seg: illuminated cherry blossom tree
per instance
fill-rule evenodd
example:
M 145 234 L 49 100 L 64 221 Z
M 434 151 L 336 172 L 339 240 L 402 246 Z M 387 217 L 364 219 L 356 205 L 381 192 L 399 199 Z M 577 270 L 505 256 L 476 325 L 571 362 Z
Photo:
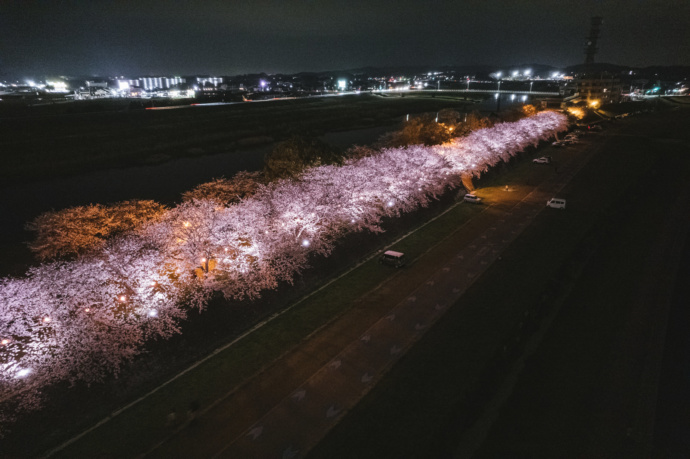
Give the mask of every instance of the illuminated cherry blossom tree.
M 230 299 L 253 298 L 285 281 L 290 282 L 307 267 L 311 256 L 328 256 L 341 238 L 348 233 L 361 231 L 380 232 L 383 217 L 393 217 L 426 205 L 449 189 L 459 186 L 462 175 L 478 177 L 482 172 L 567 128 L 566 116 L 547 110 L 513 123 L 501 123 L 440 145 L 382 149 L 378 154 L 357 155 L 340 165 L 324 165 L 303 170 L 298 179 L 279 179 L 266 185 L 258 184 L 251 194 L 231 204 L 212 196 L 207 198 L 190 195 L 182 204 L 101 243 L 99 250 L 91 250 L 72 261 L 56 261 L 31 268 L 23 278 L 0 278 L 0 404 L 21 392 L 25 409 L 35 408 L 42 387 L 60 381 L 98 381 L 111 374 L 117 375 L 123 365 L 139 353 L 147 340 L 165 338 L 179 332 L 179 324 L 190 308 L 203 309 L 212 291 L 219 291 Z

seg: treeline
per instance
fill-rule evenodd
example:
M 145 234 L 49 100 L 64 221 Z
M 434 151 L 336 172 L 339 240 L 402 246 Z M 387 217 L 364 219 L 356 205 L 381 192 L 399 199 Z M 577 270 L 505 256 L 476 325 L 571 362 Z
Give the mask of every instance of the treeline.
M 412 117 L 403 122 L 401 129 L 384 134 L 372 147 L 356 145 L 346 150 L 336 148 L 314 137 L 296 135 L 278 144 L 265 159 L 263 170 L 254 172 L 241 171 L 231 178 L 216 178 L 182 194 L 183 203 L 198 200 L 212 200 L 223 206 L 235 204 L 252 195 L 263 185 L 283 179 L 298 179 L 305 170 L 323 165 L 342 165 L 345 160 L 361 158 L 374 155 L 383 149 L 423 145 L 427 146 L 440 145 L 478 130 L 492 127 L 498 122 L 516 121 L 536 113 L 537 109 L 531 105 L 526 105 L 521 108 L 504 112 L 501 117 L 486 117 L 475 111 L 464 115 L 453 109 L 444 109 L 435 114 L 425 114 Z M 28 230 L 35 232 L 35 239 L 27 245 L 41 260 L 76 256 L 101 248 L 108 238 L 134 229 L 147 222 L 160 218 L 167 209 L 164 205 L 148 200 L 132 200 L 108 205 L 94 204 L 43 213 L 26 225 Z

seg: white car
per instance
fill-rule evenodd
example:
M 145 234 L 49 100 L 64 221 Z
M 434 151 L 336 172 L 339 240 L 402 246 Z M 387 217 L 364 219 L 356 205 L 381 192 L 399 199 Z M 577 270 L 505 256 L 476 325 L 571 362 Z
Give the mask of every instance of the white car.
M 558 198 L 553 198 L 548 201 L 547 201 L 546 205 L 547 207 L 565 210 L 566 206 L 566 200 Z
M 481 202 L 481 198 L 473 194 L 469 193 L 468 193 L 464 195 L 463 200 L 467 202 L 473 203 L 477 203 Z
M 565 145 L 565 143 L 561 141 L 556 141 L 551 144 L 556 147 L 560 147 Z
M 532 162 L 538 164 L 550 164 L 551 162 L 551 157 L 549 156 L 544 156 L 542 157 L 533 159 Z

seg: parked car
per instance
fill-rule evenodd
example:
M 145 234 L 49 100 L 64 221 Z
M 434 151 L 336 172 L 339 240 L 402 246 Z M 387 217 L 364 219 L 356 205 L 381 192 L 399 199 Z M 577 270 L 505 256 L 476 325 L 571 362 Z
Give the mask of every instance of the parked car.
M 466 195 L 465 193 L 463 200 L 467 202 L 473 203 L 477 203 L 481 202 L 481 198 L 475 195 L 476 194 L 467 193 Z
M 556 147 L 560 147 L 565 145 L 566 144 L 561 141 L 556 141 L 551 144 Z
M 385 251 L 379 259 L 379 264 L 384 264 L 398 268 L 404 266 L 406 262 L 404 253 L 395 251 L 389 250 Z
M 542 157 L 533 159 L 532 162 L 538 164 L 551 164 L 551 156 L 544 156 Z
M 548 201 L 547 201 L 546 205 L 547 207 L 559 209 L 564 210 L 566 207 L 566 200 L 558 198 L 553 198 Z

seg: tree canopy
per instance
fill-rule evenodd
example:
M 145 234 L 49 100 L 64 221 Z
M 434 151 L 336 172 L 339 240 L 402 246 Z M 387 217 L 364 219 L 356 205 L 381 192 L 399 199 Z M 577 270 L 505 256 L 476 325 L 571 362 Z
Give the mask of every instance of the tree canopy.
M 264 175 L 268 181 L 274 181 L 279 179 L 296 178 L 307 168 L 323 165 L 342 164 L 344 156 L 340 152 L 321 140 L 312 137 L 298 136 L 293 137 L 278 144 L 270 154 L 266 157 L 264 167 Z

